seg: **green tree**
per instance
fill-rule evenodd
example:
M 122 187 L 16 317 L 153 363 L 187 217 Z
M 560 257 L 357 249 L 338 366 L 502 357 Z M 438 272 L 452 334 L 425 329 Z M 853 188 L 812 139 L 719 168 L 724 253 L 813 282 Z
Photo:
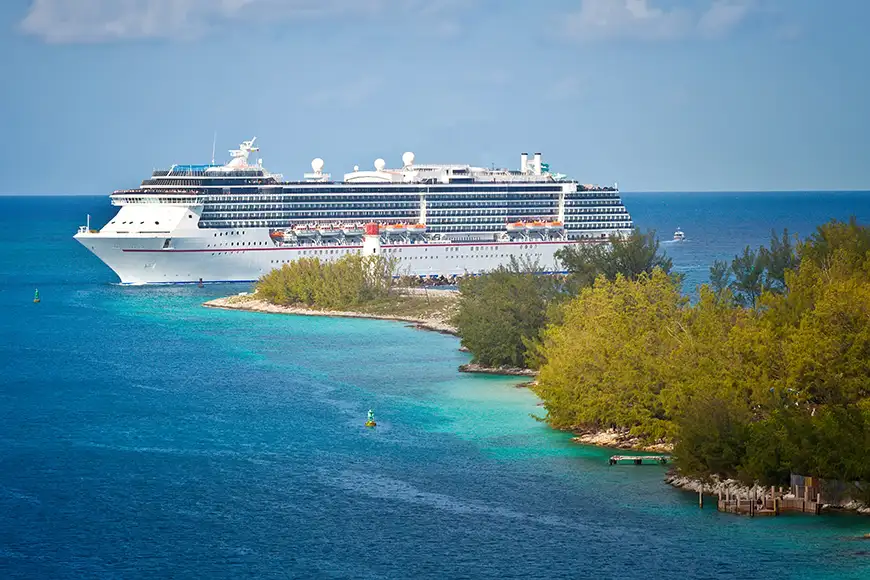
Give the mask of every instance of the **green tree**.
M 870 234 L 870 228 L 858 224 L 857 220 L 853 215 L 847 223 L 833 220 L 818 227 L 816 232 L 798 246 L 798 253 L 801 259 L 807 259 L 821 267 L 828 265 L 836 253 L 840 252 L 848 263 L 852 271 L 862 271 L 866 274 L 870 274 Z
M 389 295 L 396 267 L 396 259 L 379 256 L 364 256 L 350 254 L 333 261 L 322 261 L 317 258 L 301 258 L 272 271 L 261 277 L 257 285 L 257 292 L 264 300 L 281 305 L 294 305 L 333 310 L 350 309 L 366 303 L 382 299 Z
M 674 450 L 677 468 L 685 474 L 704 478 L 713 475 L 723 478 L 734 477 L 746 457 L 746 448 L 749 437 L 750 414 L 746 408 L 732 399 L 718 395 L 704 394 L 693 399 L 690 405 L 678 419 L 677 443 Z
M 674 280 L 659 268 L 650 275 L 642 274 L 634 281 L 618 275 L 613 282 L 600 275 L 593 287 L 582 290 L 580 295 L 564 305 L 562 323 L 549 326 L 544 333 L 539 355 L 545 362 L 540 371 L 535 391 L 543 401 L 549 423 L 558 428 L 589 427 L 605 428 L 612 426 L 629 429 L 636 434 L 658 439 L 670 431 L 670 418 L 660 393 L 665 386 L 668 369 L 662 364 L 685 336 L 681 326 L 682 309 L 687 303 Z
M 729 289 L 731 281 L 731 272 L 728 262 L 721 260 L 715 260 L 713 264 L 710 268 L 710 286 L 716 296 L 721 299 L 726 295 L 726 291 Z
M 735 256 L 731 266 L 731 270 L 734 277 L 730 285 L 736 301 L 743 306 L 754 308 L 764 288 L 765 258 L 761 252 L 754 251 L 747 245 L 742 255 Z
M 774 229 L 771 233 L 770 246 L 760 248 L 759 253 L 763 261 L 766 270 L 765 281 L 765 290 L 779 292 L 786 290 L 786 272 L 793 270 L 798 266 L 798 258 L 787 229 L 784 229 L 780 237 Z
M 461 337 L 461 342 L 472 354 L 473 362 L 486 366 L 503 366 L 524 367 L 527 363 L 526 357 L 528 349 L 546 323 L 548 309 L 552 300 L 558 292 L 558 280 L 552 277 L 535 275 L 539 268 L 537 264 L 514 261 L 509 265 L 481 275 L 462 279 L 459 284 L 460 296 L 458 312 L 454 321 Z
M 660 251 L 660 244 L 653 229 L 644 234 L 636 228 L 627 236 L 611 235 L 608 244 L 575 244 L 567 246 L 556 253 L 556 257 L 570 274 L 573 284 L 578 287 L 591 286 L 599 275 L 603 276 L 612 282 L 619 275 L 632 280 L 643 274 L 650 275 L 657 268 L 668 274 L 672 268 L 672 260 Z

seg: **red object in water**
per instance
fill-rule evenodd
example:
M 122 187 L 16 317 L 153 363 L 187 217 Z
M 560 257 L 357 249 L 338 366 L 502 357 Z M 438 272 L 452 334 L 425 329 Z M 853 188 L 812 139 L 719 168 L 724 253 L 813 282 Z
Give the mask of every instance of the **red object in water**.
M 371 222 L 365 225 L 365 235 L 379 235 L 379 224 Z

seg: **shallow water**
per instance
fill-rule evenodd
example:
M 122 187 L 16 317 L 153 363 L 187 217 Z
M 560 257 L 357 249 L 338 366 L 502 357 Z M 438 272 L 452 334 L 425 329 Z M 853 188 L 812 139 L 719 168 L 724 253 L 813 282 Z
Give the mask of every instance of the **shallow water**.
M 0 576 L 17 578 L 274 577 L 351 577 L 842 578 L 870 578 L 870 545 L 856 538 L 870 529 L 870 519 L 843 516 L 744 519 L 697 508 L 697 497 L 663 486 L 661 467 L 607 467 L 608 450 L 578 446 L 531 417 L 540 411 L 534 396 L 508 379 L 460 375 L 455 368 L 466 360 L 454 338 L 380 321 L 280 316 L 200 308 L 205 299 L 249 289 L 245 286 L 130 288 L 112 285 L 113 274 L 70 238 L 86 212 L 104 220 L 110 211 L 103 198 L 2 198 L 0 361 Z M 702 262 L 765 241 L 769 227 L 808 228 L 834 211 L 870 219 L 870 196 L 810 197 L 799 204 L 771 194 L 760 217 L 746 199 L 625 196 L 640 227 L 682 228 L 690 239 L 670 250 L 678 267 L 699 280 Z M 368 408 L 375 409 L 378 429 L 362 428 Z M 756 215 L 755 226 L 728 223 Z M 38 306 L 30 300 L 37 285 L 43 298 Z

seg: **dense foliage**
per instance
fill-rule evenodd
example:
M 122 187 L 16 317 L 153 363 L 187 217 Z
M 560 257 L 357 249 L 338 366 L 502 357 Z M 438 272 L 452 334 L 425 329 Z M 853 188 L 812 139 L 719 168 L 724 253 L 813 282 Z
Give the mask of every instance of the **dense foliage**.
M 389 295 L 395 270 L 395 261 L 381 256 L 363 256 L 351 254 L 334 261 L 322 261 L 317 258 L 303 258 L 289 263 L 264 275 L 257 284 L 257 292 L 263 299 L 275 304 L 286 305 L 297 305 L 322 309 L 339 310 L 352 309 L 371 302 L 385 298 Z
M 547 411 L 547 420 L 556 427 L 619 427 L 652 439 L 663 437 L 675 441 L 678 466 L 688 474 L 729 476 L 772 484 L 782 482 L 793 472 L 847 481 L 870 480 L 870 230 L 853 221 L 827 223 L 806 241 L 793 245 L 788 235 L 774 236 L 770 247 L 742 253 L 730 265 L 719 263 L 711 271 L 711 285 L 702 287 L 694 305 L 685 299 L 673 279 L 660 269 L 641 273 L 634 279 L 620 275 L 611 280 L 603 275 L 563 307 L 562 320 L 547 327 L 537 351 L 543 362 L 537 388 Z
M 556 253 L 556 257 L 570 274 L 570 280 L 576 288 L 590 287 L 599 275 L 613 282 L 619 274 L 632 280 L 643 274 L 650 275 L 656 267 L 669 274 L 673 263 L 660 249 L 659 242 L 653 230 L 643 233 L 636 227 L 629 236 L 611 235 L 607 244 L 578 244 L 567 246 Z
M 612 236 L 607 244 L 578 244 L 559 251 L 557 257 L 569 275 L 565 277 L 536 276 L 532 273 L 541 270 L 536 264 L 514 262 L 510 265 L 476 277 L 464 279 L 459 286 L 461 293 L 459 313 L 455 321 L 464 346 L 469 349 L 477 363 L 490 366 L 538 367 L 538 343 L 541 333 L 547 324 L 559 321 L 562 317 L 561 304 L 575 295 L 583 288 L 591 285 L 599 274 L 613 280 L 620 275 L 633 279 L 658 267 L 669 273 L 672 261 L 659 252 L 659 245 L 653 232 L 643 233 L 636 229 L 627 237 Z
M 533 274 L 540 269 L 534 264 L 524 264 L 515 260 L 508 266 L 504 266 L 481 276 L 465 278 L 459 282 L 460 296 L 459 311 L 455 320 L 463 345 L 473 354 L 474 362 L 487 366 L 504 366 L 523 367 L 526 363 L 527 344 L 535 338 L 546 323 L 548 305 L 559 292 L 559 281 L 555 278 Z
M 726 288 L 731 291 L 730 298 L 736 303 L 744 306 L 755 307 L 763 292 L 783 293 L 786 289 L 786 272 L 794 269 L 798 264 L 798 258 L 787 230 L 779 237 L 774 231 L 771 236 L 770 246 L 752 250 L 748 245 L 741 255 L 735 257 L 730 263 L 717 260 L 710 269 L 710 286 L 721 296 Z

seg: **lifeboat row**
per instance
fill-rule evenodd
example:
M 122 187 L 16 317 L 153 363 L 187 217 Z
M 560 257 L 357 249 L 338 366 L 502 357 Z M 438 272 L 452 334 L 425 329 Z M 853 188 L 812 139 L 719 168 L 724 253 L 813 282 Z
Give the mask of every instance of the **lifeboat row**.
M 342 235 L 349 237 L 358 237 L 366 234 L 366 228 L 364 224 L 310 224 L 308 225 L 298 225 L 286 230 L 276 230 L 269 234 L 274 239 L 281 239 L 294 236 L 297 238 L 306 239 L 318 236 L 322 238 L 333 238 Z M 384 232 L 388 235 L 421 235 L 425 233 L 427 228 L 424 224 L 412 224 L 395 223 L 391 224 L 375 224 L 380 232 Z
M 388 235 L 420 235 L 425 233 L 427 229 L 425 224 L 411 224 L 393 223 L 380 226 Z
M 533 221 L 520 221 L 509 223 L 507 224 L 506 228 L 509 233 L 542 232 L 541 231 L 555 232 L 562 231 L 564 227 L 563 223 L 559 221 L 546 221 L 537 220 Z

